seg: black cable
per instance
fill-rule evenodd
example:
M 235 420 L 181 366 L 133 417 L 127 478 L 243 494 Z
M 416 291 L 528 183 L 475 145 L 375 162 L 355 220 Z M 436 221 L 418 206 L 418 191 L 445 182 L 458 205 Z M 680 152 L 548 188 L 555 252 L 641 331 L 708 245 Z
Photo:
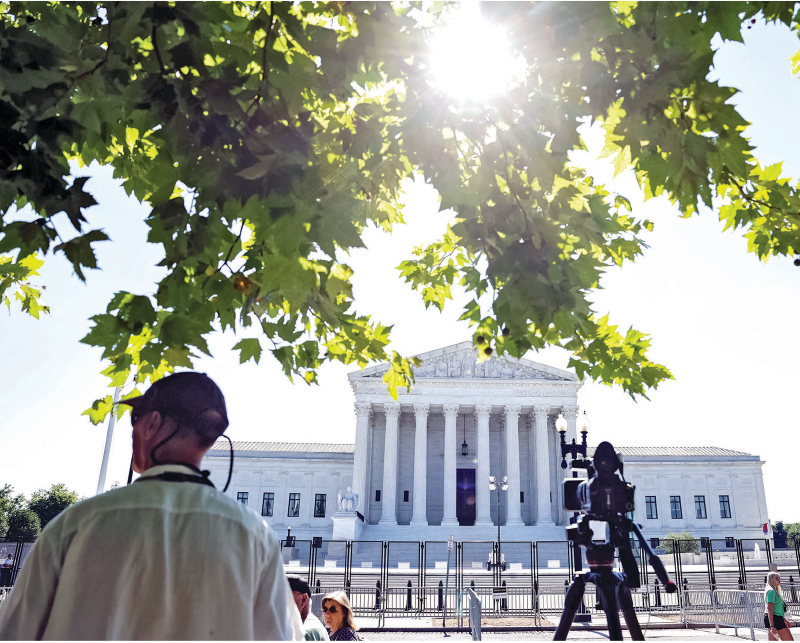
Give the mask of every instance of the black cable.
M 234 458 L 234 453 L 231 439 L 226 435 L 223 434 L 221 437 L 227 439 L 229 443 L 230 453 L 230 460 L 228 477 L 225 485 L 222 491 L 224 493 L 227 489 L 230 483 L 232 477 Z

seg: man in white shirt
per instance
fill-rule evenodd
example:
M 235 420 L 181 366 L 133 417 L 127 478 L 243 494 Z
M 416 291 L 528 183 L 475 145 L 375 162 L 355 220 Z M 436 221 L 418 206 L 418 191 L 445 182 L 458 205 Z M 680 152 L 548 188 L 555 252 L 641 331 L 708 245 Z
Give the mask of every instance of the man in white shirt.
M 153 639 L 302 640 L 302 624 L 286 580 L 277 539 L 260 517 L 215 489 L 199 466 L 203 456 L 229 425 L 223 395 L 215 383 L 203 373 L 183 372 L 156 381 L 144 395 L 121 402 L 132 406 L 133 469 L 141 475 L 135 483 L 77 503 L 58 515 L 41 534 L 0 613 L 0 639 Z

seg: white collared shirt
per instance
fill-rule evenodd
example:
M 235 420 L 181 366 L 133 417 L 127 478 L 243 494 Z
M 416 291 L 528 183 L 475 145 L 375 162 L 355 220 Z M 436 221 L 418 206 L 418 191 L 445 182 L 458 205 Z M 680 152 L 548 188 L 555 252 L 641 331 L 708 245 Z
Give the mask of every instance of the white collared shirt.
M 26 562 L 9 597 L 0 605 L 0 639 L 152 639 L 303 640 L 302 623 L 287 582 L 276 536 L 258 515 L 211 487 L 201 484 L 147 479 L 168 471 L 195 474 L 190 468 L 178 465 L 161 465 L 145 471 L 136 483 L 83 501 L 68 508 L 46 526 Z

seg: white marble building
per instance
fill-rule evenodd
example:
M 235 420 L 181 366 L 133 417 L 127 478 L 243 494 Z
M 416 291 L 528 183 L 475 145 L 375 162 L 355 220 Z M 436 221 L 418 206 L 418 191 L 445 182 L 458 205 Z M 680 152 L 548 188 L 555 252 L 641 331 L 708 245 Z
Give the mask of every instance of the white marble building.
M 347 444 L 235 443 L 236 457 L 233 479 L 228 492 L 262 514 L 277 531 L 291 526 L 293 535 L 303 538 L 382 540 L 445 540 L 450 533 L 458 540 L 494 540 L 498 515 L 505 540 L 563 540 L 567 515 L 561 507 L 562 470 L 556 419 L 562 413 L 567 422 L 567 442 L 577 435 L 577 393 L 581 384 L 574 374 L 530 361 L 503 357 L 480 363 L 469 341 L 420 355 L 415 385 L 393 401 L 381 379 L 388 365 L 375 366 L 349 375 L 355 396 L 356 442 Z M 636 518 L 649 538 L 684 529 L 699 537 L 763 538 L 762 525 L 768 521 L 760 458 L 722 448 L 618 447 L 624 461 L 626 478 L 636 486 Z M 228 472 L 227 442 L 219 442 L 203 461 L 217 486 L 223 485 Z M 508 477 L 508 491 L 489 492 L 488 476 Z M 348 486 L 357 497 L 357 514 L 347 510 Z

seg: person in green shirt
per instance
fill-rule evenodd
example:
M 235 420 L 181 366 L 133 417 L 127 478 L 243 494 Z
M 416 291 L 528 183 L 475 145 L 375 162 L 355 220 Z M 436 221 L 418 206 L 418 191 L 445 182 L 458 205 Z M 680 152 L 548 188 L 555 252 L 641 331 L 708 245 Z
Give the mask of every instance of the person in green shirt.
M 782 595 L 780 583 L 780 576 L 778 572 L 770 572 L 767 576 L 767 580 L 765 588 L 765 610 L 764 619 L 765 627 L 768 628 L 768 640 L 794 640 L 789 628 L 794 624 L 786 617 L 786 606 Z
M 303 627 L 305 636 L 305 640 L 328 641 L 329 637 L 327 630 L 320 620 L 310 611 L 311 590 L 307 582 L 295 575 L 288 575 L 287 578 L 292 591 L 293 596 L 303 622 Z

